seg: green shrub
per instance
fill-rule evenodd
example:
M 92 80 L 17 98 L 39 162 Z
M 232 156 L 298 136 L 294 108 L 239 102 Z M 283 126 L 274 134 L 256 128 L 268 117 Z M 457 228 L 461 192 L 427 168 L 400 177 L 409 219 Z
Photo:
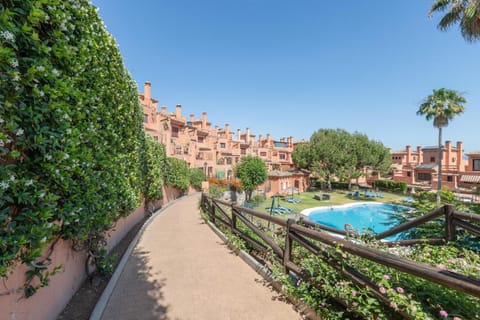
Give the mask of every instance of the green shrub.
M 166 164 L 166 157 L 165 146 L 157 142 L 150 136 L 146 134 L 145 141 L 145 163 L 144 182 L 145 186 L 144 195 L 147 201 L 157 200 L 163 198 L 162 190 L 164 173 Z
M 85 0 L 8 0 L 0 3 L 0 124 L 0 244 L 0 277 L 6 277 L 11 266 L 18 262 L 31 266 L 31 274 L 42 277 L 43 264 L 48 262 L 42 256 L 43 251 L 52 240 L 61 238 L 73 240 L 76 248 L 86 248 L 90 251 L 102 248 L 105 241 L 104 232 L 110 229 L 118 218 L 129 213 L 140 204 L 142 184 L 141 164 L 144 135 L 142 126 L 143 114 L 139 105 L 136 86 L 123 64 L 121 55 L 114 40 L 106 30 L 94 7 Z M 36 289 L 28 283 L 24 287 L 27 296 L 33 294 Z
M 380 188 L 378 189 L 396 192 L 400 192 L 404 193 L 408 190 L 407 189 L 408 186 L 406 182 L 400 182 L 389 180 L 384 180 L 380 179 L 375 181 L 375 187 Z
M 165 185 L 173 187 L 184 191 L 188 189 L 190 185 L 190 172 L 186 162 L 184 160 L 172 157 L 167 157 L 166 162 L 165 181 Z
M 205 175 L 202 169 L 194 168 L 190 168 L 190 184 L 194 187 L 199 190 L 202 186 L 202 182 L 205 181 Z

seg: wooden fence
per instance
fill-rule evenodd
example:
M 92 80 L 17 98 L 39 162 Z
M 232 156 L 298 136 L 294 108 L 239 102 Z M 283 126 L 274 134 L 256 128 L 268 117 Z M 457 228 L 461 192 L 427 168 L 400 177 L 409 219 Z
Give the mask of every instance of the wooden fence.
M 339 246 L 346 252 L 397 270 L 441 285 L 480 298 L 480 281 L 454 272 L 438 269 L 426 264 L 413 261 L 380 250 L 372 249 L 339 236 L 346 236 L 347 232 L 305 220 L 283 219 L 262 213 L 210 197 L 202 193 L 201 208 L 207 213 L 214 224 L 221 224 L 230 230 L 233 234 L 247 242 L 257 250 L 264 253 L 273 252 L 274 258 L 282 264 L 286 273 L 293 272 L 299 277 L 317 287 L 322 286 L 292 260 L 292 244 L 296 243 L 314 254 L 324 258 L 327 263 L 345 277 L 360 287 L 368 288 L 375 297 L 388 306 L 391 302 L 385 295 L 381 293 L 378 286 L 370 279 L 352 267 L 346 266 L 340 261 L 321 248 L 320 243 L 324 246 Z M 458 228 L 480 236 L 480 228 L 470 222 L 480 222 L 480 215 L 455 211 L 455 207 L 447 205 L 416 219 L 409 221 L 377 235 L 374 239 L 383 239 L 421 225 L 443 216 L 445 220 L 445 234 L 444 238 L 418 239 L 385 242 L 388 246 L 397 245 L 403 246 L 421 243 L 441 244 L 454 240 Z M 239 220 L 261 240 L 257 240 L 239 228 L 237 224 Z M 270 234 L 281 234 L 285 236 L 282 247 Z M 261 226 L 265 223 L 274 227 L 275 233 L 267 233 Z M 407 320 L 411 317 L 405 313 L 399 310 L 400 315 Z M 346 305 L 343 301 L 336 300 L 341 304 Z

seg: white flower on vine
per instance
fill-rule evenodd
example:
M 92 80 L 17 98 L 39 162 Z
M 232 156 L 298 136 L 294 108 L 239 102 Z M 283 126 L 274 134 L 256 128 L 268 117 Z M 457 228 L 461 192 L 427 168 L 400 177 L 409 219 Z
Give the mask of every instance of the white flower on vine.
M 14 180 L 15 182 L 15 176 L 14 175 L 10 175 L 9 180 L 13 182 Z
M 65 160 L 69 159 L 69 155 L 66 153 L 65 152 L 63 159 L 64 157 L 64 161 Z
M 49 154 L 48 153 L 45 157 L 46 160 L 51 160 L 52 158 L 53 157 Z
M 41 192 L 39 195 L 40 198 L 44 198 L 46 194 L 45 192 Z
M 41 65 L 37 67 L 37 70 L 41 72 L 45 71 L 45 67 Z
M 69 127 L 67 130 L 66 128 L 66 133 L 69 134 L 71 134 L 72 131 Z
M 33 185 L 34 181 L 31 179 L 30 179 L 25 182 L 25 186 L 29 186 Z
M 39 91 L 39 93 L 40 97 L 44 97 L 45 95 L 45 93 L 43 91 Z
M 59 75 L 59 71 L 57 69 L 53 69 L 52 72 L 55 76 L 58 76 Z
M 10 41 L 14 41 L 15 37 L 14 36 L 12 32 L 11 34 L 11 32 L 7 30 L 8 31 L 4 31 L 0 32 L 0 34 L 5 40 Z
M 10 63 L 11 67 L 13 68 L 17 68 L 19 65 L 18 60 L 12 60 Z
M 24 130 L 21 128 L 19 128 L 16 133 L 17 136 L 20 136 L 24 134 Z
M 9 185 L 8 181 L 1 181 L 0 184 L 0 188 L 4 190 L 8 189 Z

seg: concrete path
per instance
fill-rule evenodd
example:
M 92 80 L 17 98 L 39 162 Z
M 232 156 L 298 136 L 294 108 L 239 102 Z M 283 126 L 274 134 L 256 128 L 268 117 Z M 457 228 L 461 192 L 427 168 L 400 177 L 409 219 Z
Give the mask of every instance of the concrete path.
M 146 228 L 130 255 L 106 304 L 101 319 L 105 320 L 122 319 L 162 319 L 166 320 L 229 319 L 301 319 L 290 304 L 286 303 L 278 293 L 270 289 L 259 275 L 229 249 L 200 217 L 198 207 L 200 195 L 193 195 L 178 201 L 156 216 Z

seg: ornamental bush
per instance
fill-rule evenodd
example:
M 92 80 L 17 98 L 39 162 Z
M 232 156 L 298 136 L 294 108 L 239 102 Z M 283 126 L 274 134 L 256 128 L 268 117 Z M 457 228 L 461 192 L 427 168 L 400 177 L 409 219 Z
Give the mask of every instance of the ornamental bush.
M 407 190 L 408 184 L 405 182 L 398 181 L 400 182 L 389 180 L 384 180 L 380 179 L 375 181 L 375 187 L 379 188 L 379 189 L 397 192 L 400 192 L 405 193 Z
M 145 135 L 145 166 L 146 164 L 144 178 L 145 187 L 144 194 L 146 202 L 163 198 L 162 190 L 163 182 L 163 177 L 165 172 L 166 160 L 166 155 L 165 146 L 157 142 L 150 135 Z
M 184 160 L 172 157 L 167 157 L 165 172 L 165 184 L 168 186 L 174 187 L 183 191 L 186 191 L 190 185 L 190 172 L 186 162 Z
M 190 178 L 190 184 L 197 189 L 200 190 L 202 186 L 202 182 L 205 181 L 205 175 L 203 170 L 198 168 L 190 168 L 190 175 L 189 180 Z
M 142 146 L 144 139 L 141 110 L 138 102 L 136 86 L 124 66 L 117 45 L 98 16 L 95 8 L 86 0 L 8 0 L 0 2 L 0 277 L 7 276 L 9 268 L 17 261 L 31 266 L 31 273 L 42 279 L 49 259 L 41 258 L 47 244 L 61 238 L 72 239 L 77 249 L 84 248 L 93 253 L 101 251 L 104 244 L 104 232 L 112 227 L 118 218 L 129 213 L 140 204 L 142 185 Z M 25 287 L 27 296 L 34 293 L 37 288 L 27 283 Z

